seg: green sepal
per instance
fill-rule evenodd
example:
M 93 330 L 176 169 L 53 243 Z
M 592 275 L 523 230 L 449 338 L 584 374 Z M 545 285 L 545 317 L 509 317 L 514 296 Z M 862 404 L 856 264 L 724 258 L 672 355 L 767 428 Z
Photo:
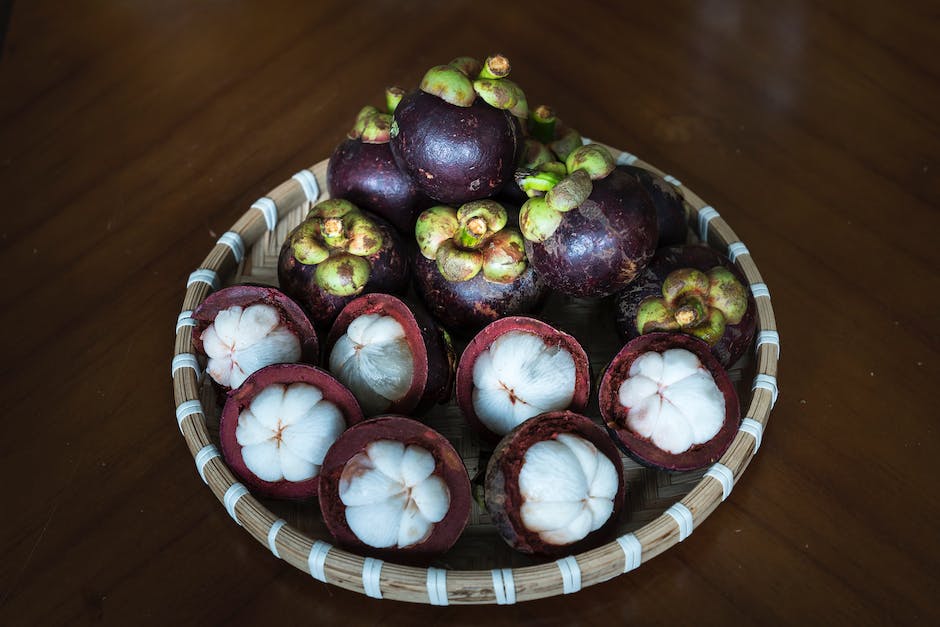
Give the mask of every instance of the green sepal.
M 480 251 L 472 250 L 463 250 L 457 247 L 452 240 L 446 240 L 437 248 L 436 260 L 438 269 L 444 278 L 452 282 L 462 282 L 471 279 L 478 274 L 482 267 L 483 256 Z
M 419 88 L 429 94 L 434 95 L 451 104 L 462 107 L 470 107 L 477 96 L 472 82 L 464 72 L 451 65 L 440 65 L 432 68 L 424 75 Z
M 316 284 L 324 291 L 335 296 L 352 296 L 362 291 L 368 281 L 371 271 L 369 262 L 363 258 L 345 252 L 341 252 L 330 257 L 317 265 L 315 273 Z
M 615 167 L 615 163 L 609 152 L 603 147 L 597 144 L 589 144 L 575 149 L 566 157 L 566 165 L 568 172 L 572 173 L 580 169 L 586 170 L 592 180 L 602 179 L 609 175 Z
M 416 222 L 415 233 L 417 242 L 422 255 L 428 259 L 435 259 L 438 249 L 443 242 L 452 238 L 459 226 L 456 210 L 447 206 L 439 205 L 430 208 L 421 213 Z
M 563 214 L 550 207 L 543 197 L 533 197 L 526 201 L 520 211 L 519 219 L 521 232 L 526 239 L 535 242 L 541 242 L 551 237 L 561 222 Z
M 561 180 L 545 194 L 545 201 L 549 206 L 557 211 L 566 212 L 578 207 L 589 197 L 593 189 L 591 180 L 586 170 L 577 170 Z

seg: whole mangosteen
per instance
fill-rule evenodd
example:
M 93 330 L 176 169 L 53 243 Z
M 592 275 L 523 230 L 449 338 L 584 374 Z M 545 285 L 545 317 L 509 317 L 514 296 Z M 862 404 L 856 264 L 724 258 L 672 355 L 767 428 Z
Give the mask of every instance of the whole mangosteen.
M 420 192 L 410 177 L 403 173 L 396 164 L 389 145 L 392 118 L 391 113 L 405 92 L 395 87 L 386 90 L 388 112 L 384 113 L 371 106 L 364 107 L 360 112 L 354 126 L 344 141 L 337 146 L 330 158 L 327 171 L 327 182 L 330 195 L 334 198 L 345 198 L 362 209 L 372 212 L 389 221 L 403 234 L 411 234 L 417 214 L 432 203 Z
M 325 524 L 338 543 L 358 553 L 401 562 L 424 563 L 449 549 L 458 539 L 468 522 L 471 508 L 470 481 L 460 456 L 446 438 L 426 425 L 402 416 L 388 415 L 361 422 L 343 433 L 327 454 L 322 468 L 319 495 L 320 508 Z
M 227 464 L 246 486 L 261 496 L 299 500 L 317 495 L 321 468 L 328 449 L 347 427 L 363 420 L 361 409 L 351 392 L 324 370 L 301 364 L 276 364 L 261 369 L 249 376 L 239 388 L 229 393 L 220 418 L 220 437 L 223 456 Z
M 588 403 L 590 390 L 590 370 L 587 354 L 574 337 L 536 319 L 517 316 L 500 319 L 490 324 L 473 338 L 461 355 L 457 372 L 457 401 L 466 420 L 485 439 L 494 444 L 518 425 L 539 414 L 562 410 L 582 411 Z
M 498 531 L 509 545 L 520 552 L 550 556 L 575 554 L 595 547 L 613 535 L 623 504 L 625 488 L 621 459 L 614 444 L 603 429 L 586 417 L 566 411 L 543 414 L 523 423 L 501 440 L 487 466 L 485 482 L 485 504 Z
M 523 206 L 520 213 L 520 227 L 525 239 L 528 258 L 546 283 L 555 290 L 575 297 L 602 297 L 618 291 L 634 280 L 654 254 L 658 235 L 655 210 L 650 197 L 634 177 L 616 167 L 608 151 L 599 145 L 593 144 L 575 149 L 568 157 L 565 165 L 566 175 L 551 170 L 521 172 L 516 176 L 527 193 L 533 195 Z
M 469 335 L 491 322 L 505 316 L 532 311 L 541 305 L 547 293 L 546 287 L 528 262 L 522 237 L 517 229 L 507 225 L 508 213 L 500 204 L 491 200 L 481 200 L 464 204 L 458 210 L 445 206 L 436 206 L 420 214 L 416 226 L 416 234 L 419 250 L 415 257 L 414 284 L 423 301 L 431 312 L 445 327 L 458 334 Z
M 449 338 L 425 312 L 408 306 L 405 302 L 387 294 L 369 294 L 351 301 L 341 312 L 331 328 L 326 343 L 330 371 L 354 393 L 367 416 L 390 412 L 407 414 L 421 413 L 435 403 L 443 403 L 449 401 L 455 360 Z
M 223 389 L 236 388 L 252 373 L 270 364 L 303 362 L 316 365 L 318 358 L 318 342 L 314 328 L 300 307 L 276 288 L 252 285 L 238 285 L 222 289 L 208 296 L 191 314 L 197 323 L 193 331 L 193 344 L 197 351 L 207 357 L 206 373 Z
M 618 168 L 634 176 L 651 197 L 656 211 L 659 234 L 658 247 L 684 244 L 687 240 L 688 230 L 687 216 L 682 196 L 676 188 L 660 175 L 647 169 L 636 166 L 623 165 Z
M 488 58 L 483 65 L 470 57 L 461 57 L 446 65 L 436 66 L 427 72 L 417 90 L 405 96 L 394 110 L 390 146 L 398 165 L 427 196 L 444 203 L 456 205 L 493 196 L 512 178 L 523 144 L 522 127 L 516 116 L 526 117 L 528 108 L 522 90 L 507 78 L 510 68 L 508 60 L 500 54 Z
M 665 331 L 682 333 L 694 336 L 707 342 L 722 365 L 727 368 L 734 364 L 750 346 L 756 328 L 756 305 L 742 274 L 730 261 L 711 248 L 699 245 L 661 248 L 638 280 L 616 297 L 617 326 L 622 338 L 629 340 L 648 332 Z
M 739 401 L 730 379 L 704 342 L 688 335 L 671 333 L 651 333 L 632 340 L 614 358 L 602 377 L 599 390 L 599 407 L 612 436 L 625 452 L 642 464 L 671 471 L 693 470 L 716 462 L 731 444 L 740 425 Z
M 305 220 L 290 233 L 282 246 L 278 261 L 278 278 L 281 289 L 300 304 L 317 327 L 324 329 L 334 320 L 344 305 L 363 292 L 402 293 L 408 285 L 408 258 L 403 252 L 403 245 L 394 228 L 382 219 L 363 211 L 345 199 L 329 199 L 317 203 L 308 214 Z

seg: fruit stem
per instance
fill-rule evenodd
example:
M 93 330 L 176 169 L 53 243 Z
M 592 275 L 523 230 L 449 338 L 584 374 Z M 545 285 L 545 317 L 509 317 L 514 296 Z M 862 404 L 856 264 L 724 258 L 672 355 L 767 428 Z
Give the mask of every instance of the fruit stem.
M 401 87 L 393 86 L 385 89 L 386 109 L 389 114 L 394 113 L 398 105 L 405 94 L 405 92 Z
M 478 78 L 498 79 L 507 77 L 510 72 L 510 64 L 507 58 L 501 54 L 497 54 L 486 58 Z
M 515 175 L 515 179 L 519 187 L 530 198 L 543 195 L 554 187 L 564 176 L 550 171 L 537 171 L 529 169 L 521 169 L 516 171 Z
M 533 137 L 544 144 L 548 144 L 554 140 L 556 117 L 553 110 L 548 105 L 541 105 L 532 111 L 529 120 L 529 131 Z
M 342 218 L 336 217 L 330 217 L 323 221 L 321 232 L 324 242 L 331 247 L 341 247 L 345 244 L 344 225 Z

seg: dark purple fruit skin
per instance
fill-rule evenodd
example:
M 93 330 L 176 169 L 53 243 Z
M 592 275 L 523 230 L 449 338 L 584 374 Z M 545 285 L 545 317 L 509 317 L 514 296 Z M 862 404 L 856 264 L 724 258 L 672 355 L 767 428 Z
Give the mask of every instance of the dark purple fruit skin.
M 395 110 L 390 146 L 397 164 L 426 195 L 438 201 L 456 206 L 474 200 L 491 197 L 499 191 L 507 181 L 512 181 L 515 167 L 524 142 L 521 125 L 510 112 L 492 107 L 478 97 L 470 107 L 457 107 L 437 97 L 418 90 L 405 96 Z
M 383 244 L 379 251 L 366 258 L 371 264 L 370 277 L 361 293 L 348 296 L 336 296 L 326 293 L 317 286 L 315 280 L 316 265 L 307 265 L 300 262 L 294 257 L 290 244 L 291 236 L 286 239 L 281 249 L 278 262 L 278 279 L 281 290 L 300 305 L 319 331 L 325 332 L 345 305 L 362 294 L 377 292 L 395 294 L 403 293 L 407 288 L 409 272 L 408 250 L 395 230 L 389 223 L 372 214 L 367 214 L 377 225 L 383 236 Z
M 513 282 L 504 284 L 487 281 L 481 272 L 468 281 L 452 282 L 443 277 L 437 267 L 436 261 L 425 258 L 419 251 L 414 258 L 414 283 L 416 290 L 428 309 L 450 332 L 462 337 L 469 337 L 493 321 L 508 316 L 534 312 L 542 306 L 548 294 L 547 287 L 531 265 Z
M 347 199 L 361 209 L 373 212 L 389 221 L 403 234 L 411 235 L 416 219 L 422 210 L 430 206 L 431 202 L 396 165 L 388 143 L 372 144 L 355 139 L 347 139 L 336 147 L 329 161 L 327 173 L 327 180 L 330 197 Z
M 742 273 L 725 257 L 713 249 L 700 245 L 666 247 L 660 249 L 640 277 L 626 289 L 617 295 L 615 301 L 616 322 L 619 334 L 625 343 L 641 335 L 636 327 L 636 315 L 639 305 L 646 297 L 653 296 L 662 297 L 662 282 L 672 271 L 682 268 L 694 268 L 705 272 L 719 265 L 729 269 L 747 290 L 748 296 L 747 310 L 739 324 L 728 325 L 722 338 L 710 349 L 724 368 L 729 368 L 747 351 L 753 339 L 756 326 L 756 304 L 752 295 L 747 289 L 748 283 Z
M 651 197 L 656 211 L 659 234 L 658 247 L 670 246 L 685 243 L 687 238 L 688 225 L 686 213 L 682 197 L 675 187 L 662 177 L 655 173 L 640 167 L 623 165 L 618 168 L 634 176 Z
M 593 181 L 593 191 L 581 206 L 564 214 L 561 222 L 552 236 L 540 243 L 526 242 L 526 251 L 529 260 L 550 287 L 568 295 L 578 297 L 603 297 L 622 289 L 639 275 L 655 252 L 658 233 L 655 210 L 649 195 L 631 175 L 616 168 L 604 179 Z

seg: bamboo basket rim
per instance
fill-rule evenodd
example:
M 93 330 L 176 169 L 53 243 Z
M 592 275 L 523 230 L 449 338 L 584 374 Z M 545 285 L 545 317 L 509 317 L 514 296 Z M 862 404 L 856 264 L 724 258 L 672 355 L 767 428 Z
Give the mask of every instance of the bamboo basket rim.
M 508 604 L 575 592 L 634 569 L 685 539 L 725 500 L 757 451 L 777 395 L 777 366 L 781 349 L 769 292 L 748 250 L 716 210 L 676 179 L 632 154 L 603 144 L 620 164 L 637 165 L 660 174 L 680 192 L 690 213 L 690 224 L 704 243 L 725 252 L 746 277 L 757 305 L 756 368 L 750 399 L 740 399 L 747 408 L 740 428 L 727 452 L 709 469 L 690 492 L 649 523 L 595 549 L 539 565 L 487 570 L 459 570 L 406 566 L 354 554 L 295 529 L 265 507 L 234 476 L 211 441 L 199 393 L 199 366 L 192 343 L 192 311 L 214 290 L 222 286 L 221 278 L 237 270 L 246 253 L 265 233 L 273 231 L 279 217 L 324 197 L 327 159 L 302 170 L 254 203 L 218 241 L 197 269 L 190 275 L 176 328 L 174 352 L 171 368 L 178 426 L 195 461 L 198 473 L 234 520 L 276 556 L 318 580 L 373 597 L 438 605 L 461 604 Z

